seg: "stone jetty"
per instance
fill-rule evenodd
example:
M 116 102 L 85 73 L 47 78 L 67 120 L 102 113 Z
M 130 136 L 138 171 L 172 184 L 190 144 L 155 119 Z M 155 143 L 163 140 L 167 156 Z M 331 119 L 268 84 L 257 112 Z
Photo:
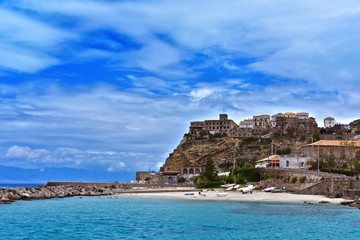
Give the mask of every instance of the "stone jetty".
M 60 198 L 78 196 L 95 196 L 110 195 L 122 193 L 132 193 L 153 192 L 194 191 L 194 187 L 182 187 L 178 185 L 171 186 L 167 185 L 166 186 L 158 185 L 142 184 L 100 183 L 60 182 L 50 182 L 46 185 L 40 185 L 36 187 L 32 187 L 10 188 L 0 187 L 0 204 L 9 204 L 18 200 L 34 200 L 41 199 Z

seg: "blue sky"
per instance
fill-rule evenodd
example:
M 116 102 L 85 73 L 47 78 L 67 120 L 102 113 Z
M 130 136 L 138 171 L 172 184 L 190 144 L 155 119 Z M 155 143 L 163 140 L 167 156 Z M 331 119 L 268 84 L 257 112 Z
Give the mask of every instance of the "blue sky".
M 44 182 L 48 180 L 130 181 L 136 170 L 157 170 L 188 130 L 189 121 L 217 118 L 223 110 L 237 122 L 252 115 L 294 111 L 308 111 L 322 125 L 323 119 L 330 115 L 343 124 L 359 117 L 360 97 L 358 90 L 360 71 L 360 3 L 356 1 L 339 2 L 330 0 L 316 1 L 261 0 L 245 1 L 175 1 L 102 1 L 10 0 L 0 2 L 0 182 Z

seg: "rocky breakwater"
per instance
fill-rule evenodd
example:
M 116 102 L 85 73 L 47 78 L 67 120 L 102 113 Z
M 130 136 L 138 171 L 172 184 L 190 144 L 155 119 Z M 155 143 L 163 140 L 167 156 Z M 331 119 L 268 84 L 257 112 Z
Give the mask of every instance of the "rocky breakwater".
M 41 199 L 60 198 L 78 196 L 93 196 L 110 195 L 121 192 L 125 191 L 128 187 L 121 184 L 110 185 L 100 186 L 96 185 L 90 186 L 83 186 L 79 185 L 69 186 L 51 186 L 43 185 L 35 187 L 13 188 L 0 188 L 0 204 L 8 204 L 18 200 L 34 200 Z

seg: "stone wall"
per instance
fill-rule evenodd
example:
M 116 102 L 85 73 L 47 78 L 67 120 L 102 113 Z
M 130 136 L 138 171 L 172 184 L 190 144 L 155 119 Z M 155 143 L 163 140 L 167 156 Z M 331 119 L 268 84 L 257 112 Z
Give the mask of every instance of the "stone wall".
M 330 197 L 342 197 L 343 195 L 343 191 L 345 190 L 349 190 L 351 187 L 351 182 L 354 180 L 348 179 L 329 179 L 322 181 L 322 182 L 307 188 L 299 191 L 296 193 L 303 194 L 320 195 L 324 195 Z

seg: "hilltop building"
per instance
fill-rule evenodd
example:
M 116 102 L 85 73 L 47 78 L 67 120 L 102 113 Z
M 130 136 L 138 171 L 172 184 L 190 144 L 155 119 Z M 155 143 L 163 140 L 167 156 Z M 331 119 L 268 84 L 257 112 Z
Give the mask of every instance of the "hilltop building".
M 253 119 L 249 118 L 248 119 L 244 119 L 244 120 L 240 122 L 239 126 L 241 127 L 239 128 L 244 128 L 246 129 L 251 128 L 249 129 L 253 128 Z
M 284 115 L 285 118 L 296 118 L 296 114 L 292 112 L 286 112 Z
M 356 135 L 360 134 L 360 119 L 357 119 L 350 123 L 351 132 L 352 134 L 356 134 Z
M 298 112 L 300 113 L 296 113 L 296 118 L 298 119 L 302 119 L 307 120 L 309 117 L 309 113 L 305 112 Z
M 233 120 L 229 119 L 227 114 L 220 114 L 219 116 L 219 120 L 215 120 L 195 121 L 190 123 L 189 131 L 190 135 L 195 136 L 200 136 L 206 134 L 211 134 L 220 133 L 229 135 L 232 130 L 235 129 L 239 128 L 239 127 Z
M 280 117 L 281 118 L 285 117 L 284 116 L 284 114 L 280 113 L 276 114 L 275 114 L 271 116 L 271 128 L 275 128 L 276 126 L 276 119 Z
M 253 116 L 253 128 L 255 129 L 259 129 L 270 128 L 271 125 L 270 120 L 270 115 L 262 114 L 264 115 Z
M 335 119 L 331 117 L 328 117 L 324 119 L 324 127 L 327 128 L 331 128 L 335 126 Z

